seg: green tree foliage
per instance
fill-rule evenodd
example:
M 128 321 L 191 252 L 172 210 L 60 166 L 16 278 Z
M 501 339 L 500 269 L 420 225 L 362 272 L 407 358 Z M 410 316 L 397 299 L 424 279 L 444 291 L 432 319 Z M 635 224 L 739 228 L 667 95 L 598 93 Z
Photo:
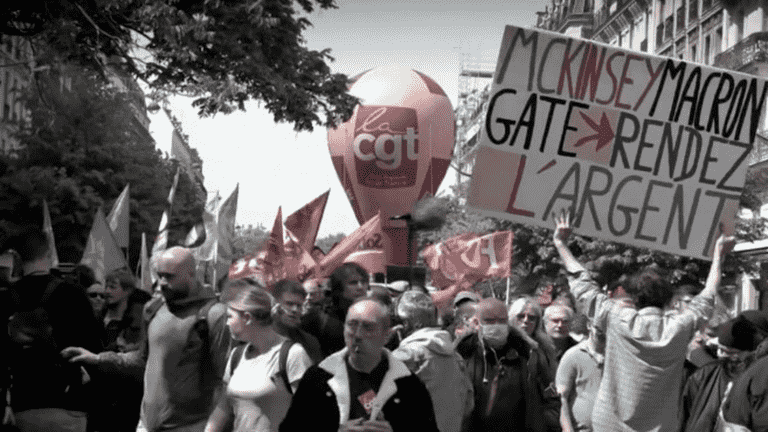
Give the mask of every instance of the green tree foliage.
M 60 261 L 79 263 L 96 208 L 101 205 L 107 213 L 127 182 L 131 184 L 130 220 L 131 237 L 130 244 L 131 264 L 138 260 L 142 232 L 146 232 L 151 246 L 163 211 L 175 169 L 175 164 L 162 156 L 149 135 L 136 121 L 132 96 L 104 84 L 100 77 L 70 67 L 63 75 L 72 79 L 71 91 L 61 86 L 60 75 L 52 71 L 38 76 L 34 85 L 28 89 L 25 104 L 29 111 L 29 118 L 18 134 L 22 150 L 4 160 L 5 170 L 0 176 L 0 238 L 6 238 L 25 224 L 42 224 L 42 200 L 48 200 Z M 181 174 L 177 191 L 168 244 L 180 243 L 190 228 L 201 216 L 204 200 L 199 199 L 199 192 L 186 176 Z
M 315 244 L 322 249 L 325 254 L 328 254 L 333 246 L 347 236 L 343 233 L 339 232 L 340 233 L 326 235 L 326 236 L 317 239 Z
M 105 72 L 108 64 L 117 65 L 137 78 L 145 81 L 158 98 L 179 93 L 194 97 L 201 116 L 241 109 L 248 99 L 260 101 L 274 116 L 275 122 L 291 122 L 297 131 L 313 129 L 313 125 L 329 126 L 349 118 L 357 101 L 346 93 L 346 75 L 331 73 L 328 63 L 333 60 L 329 50 L 316 51 L 307 49 L 302 33 L 312 23 L 304 16 L 316 9 L 336 8 L 334 0 L 230 0 L 183 0 L 170 2 L 161 0 L 110 0 L 26 1 L 10 0 L 0 5 L 0 34 L 25 36 L 37 51 L 38 47 L 54 48 L 62 62 L 77 64 L 93 71 Z M 40 59 L 34 59 L 36 66 L 46 63 Z
M 237 225 L 235 229 L 235 236 L 233 244 L 233 257 L 238 258 L 251 255 L 262 249 L 268 240 L 271 232 L 262 224 L 257 224 L 256 226 L 250 225 Z

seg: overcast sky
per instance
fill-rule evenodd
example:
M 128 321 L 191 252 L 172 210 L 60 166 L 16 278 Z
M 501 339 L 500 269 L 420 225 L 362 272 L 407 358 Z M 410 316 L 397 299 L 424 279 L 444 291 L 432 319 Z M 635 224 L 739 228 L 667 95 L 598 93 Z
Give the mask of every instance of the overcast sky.
M 355 0 L 337 0 L 338 9 L 314 12 L 309 17 L 314 26 L 304 33 L 308 47 L 316 50 L 331 48 L 335 62 L 331 64 L 333 71 L 353 75 L 377 66 L 397 64 L 415 69 L 433 78 L 446 92 L 455 108 L 457 100 L 459 75 L 463 62 L 482 62 L 493 68 L 505 25 L 532 26 L 535 22 L 535 12 L 544 10 L 545 0 L 470 1 L 462 0 L 375 1 Z M 324 128 L 317 128 L 311 133 L 295 133 L 291 125 L 274 123 L 270 114 L 252 102 L 246 111 L 203 119 L 198 118 L 188 99 L 173 99 L 170 108 L 181 121 L 193 147 L 197 149 L 202 159 L 206 187 L 211 194 L 218 190 L 226 197 L 239 182 L 240 190 L 237 224 L 262 224 L 270 230 L 278 208 L 282 205 L 284 217 L 326 190 L 332 190 L 319 233 L 319 237 L 340 232 L 347 234 L 359 226 L 331 163 Z M 170 151 L 171 127 L 162 110 L 151 116 L 150 131 L 161 150 Z M 450 169 L 441 187 L 445 189 L 456 177 Z

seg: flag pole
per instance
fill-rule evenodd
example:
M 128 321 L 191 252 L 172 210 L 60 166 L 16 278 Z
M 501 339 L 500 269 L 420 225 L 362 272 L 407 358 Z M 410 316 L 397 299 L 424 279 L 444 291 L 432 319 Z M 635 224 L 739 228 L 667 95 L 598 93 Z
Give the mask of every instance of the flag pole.
M 509 275 L 506 279 L 506 295 L 505 302 L 507 306 L 508 308 L 510 304 L 511 287 L 511 283 Z

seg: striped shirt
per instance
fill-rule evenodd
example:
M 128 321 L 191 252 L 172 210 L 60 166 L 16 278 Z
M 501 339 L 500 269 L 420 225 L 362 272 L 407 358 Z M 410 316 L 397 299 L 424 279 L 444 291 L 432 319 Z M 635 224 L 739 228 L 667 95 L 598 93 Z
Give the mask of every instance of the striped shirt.
M 687 347 L 697 329 L 710 318 L 714 305 L 714 297 L 704 291 L 693 299 L 686 310 L 681 312 L 671 310 L 666 312 L 656 307 L 648 307 L 638 310 L 622 302 L 610 299 L 599 288 L 586 270 L 569 275 L 570 288 L 582 312 L 593 320 L 596 327 L 606 333 L 607 340 L 604 373 L 592 416 L 593 430 L 599 432 L 641 431 L 646 432 L 676 432 L 679 426 L 679 410 L 683 373 L 683 368 Z

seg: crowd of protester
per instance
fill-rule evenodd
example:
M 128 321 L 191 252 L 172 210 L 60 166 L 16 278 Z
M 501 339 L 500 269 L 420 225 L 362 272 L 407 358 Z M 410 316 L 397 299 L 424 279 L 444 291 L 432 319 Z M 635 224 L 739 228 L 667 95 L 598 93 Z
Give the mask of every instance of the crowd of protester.
M 447 307 L 439 311 L 426 289 L 406 283 L 372 284 L 366 270 L 353 262 L 340 265 L 327 280 L 283 280 L 268 288 L 253 279 L 226 280 L 219 295 L 196 279 L 196 263 L 189 248 L 168 248 L 157 260 L 157 289 L 153 296 L 139 289 L 130 271 L 117 270 L 98 282 L 88 268 L 78 268 L 69 279 L 54 275 L 45 232 L 27 231 L 12 244 L 22 261 L 22 277 L 0 289 L 0 310 L 9 327 L 2 337 L 2 389 L 5 395 L 3 427 L 23 432 L 143 432 L 392 431 L 489 432 L 654 431 L 663 432 L 768 431 L 768 312 L 745 311 L 732 318 L 713 312 L 724 256 L 733 248 L 733 238 L 720 235 L 715 245 L 710 273 L 705 283 L 673 287 L 663 269 L 648 267 L 601 287 L 566 246 L 572 229 L 567 213 L 557 217 L 553 238 L 565 275 L 561 289 L 503 301 L 471 291 L 460 292 Z

